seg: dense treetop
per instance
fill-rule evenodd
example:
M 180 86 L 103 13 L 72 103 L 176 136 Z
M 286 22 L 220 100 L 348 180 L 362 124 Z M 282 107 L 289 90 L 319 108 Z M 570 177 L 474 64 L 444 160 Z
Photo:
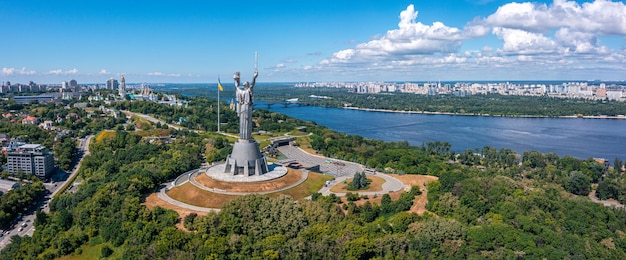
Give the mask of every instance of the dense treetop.
M 277 88 L 275 89 L 260 89 L 256 92 L 257 99 L 266 100 L 283 100 L 289 98 L 298 98 L 302 103 L 330 107 L 341 107 L 348 106 L 360 108 L 393 110 L 402 111 L 413 111 L 436 112 L 501 116 L 544 116 L 548 117 L 571 116 L 582 114 L 588 116 L 594 116 L 605 115 L 609 116 L 626 115 L 626 103 L 617 101 L 556 98 L 545 96 L 508 96 L 495 94 L 464 96 L 444 95 L 433 96 L 404 93 L 360 94 L 350 92 L 346 89 L 322 88 Z M 310 98 L 310 95 L 332 97 L 329 99 Z
M 150 142 L 135 133 L 121 130 L 90 145 L 91 153 L 84 162 L 79 175 L 85 180 L 76 193 L 65 194 L 52 201 L 50 214 L 38 213 L 34 237 L 13 237 L 10 244 L 0 253 L 0 259 L 53 258 L 72 254 L 81 257 L 109 257 L 115 259 L 355 259 L 483 258 L 496 259 L 529 258 L 626 259 L 626 210 L 607 207 L 589 201 L 587 195 L 594 182 L 606 186 L 606 194 L 623 196 L 609 192 L 625 182 L 618 168 L 608 168 L 592 159 L 585 160 L 531 151 L 519 155 L 510 150 L 485 147 L 456 154 L 446 142 L 427 143 L 419 147 L 410 146 L 405 142 L 390 143 L 337 133 L 322 127 L 309 125 L 312 136 L 299 139 L 300 144 L 314 149 L 327 156 L 358 162 L 379 170 L 397 174 L 428 174 L 440 177 L 428 185 L 428 212 L 420 216 L 406 212 L 416 196 L 424 196 L 416 189 L 403 193 L 396 202 L 384 194 L 380 203 L 347 203 L 342 211 L 335 196 L 314 195 L 315 200 L 295 201 L 289 197 L 271 198 L 260 195 L 243 196 L 230 202 L 218 213 L 211 213 L 205 216 L 191 215 L 182 219 L 175 212 L 158 208 L 150 210 L 141 204 L 142 198 L 158 189 L 160 184 L 200 164 L 201 153 L 208 152 L 218 159 L 229 146 L 226 139 L 212 134 L 168 130 L 176 139 L 170 144 Z M 264 112 L 255 114 L 259 130 L 265 125 L 280 124 L 272 121 L 285 116 Z M 189 109 L 161 107 L 166 115 L 171 108 L 186 117 L 207 108 L 193 106 Z M 174 225 L 181 221 L 189 231 L 178 230 Z M 298 125 L 286 118 L 280 130 L 288 124 Z M 96 256 L 87 253 L 98 252 Z

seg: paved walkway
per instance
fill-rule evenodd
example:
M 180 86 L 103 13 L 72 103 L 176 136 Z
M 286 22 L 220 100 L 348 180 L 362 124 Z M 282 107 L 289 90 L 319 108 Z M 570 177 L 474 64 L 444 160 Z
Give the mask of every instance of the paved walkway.
M 386 174 L 381 173 L 377 173 L 375 176 L 383 178 L 386 182 L 382 186 L 382 190 L 374 192 L 365 192 L 355 191 L 351 193 L 357 193 L 360 195 L 373 195 L 377 194 L 380 195 L 401 190 L 405 188 L 404 184 L 398 180 Z M 329 185 L 324 187 L 319 191 L 322 195 L 326 196 L 332 193 L 336 194 L 338 196 L 345 196 L 347 193 L 339 193 L 331 192 L 330 189 L 334 186 L 340 183 L 349 178 L 352 178 L 352 176 L 343 176 L 337 178 Z
M 310 154 L 298 147 L 290 146 L 281 146 L 277 148 L 282 154 L 291 159 L 307 164 L 311 166 L 318 165 L 320 166 L 320 171 L 327 174 L 332 175 L 336 177 L 347 176 L 352 177 L 355 173 L 363 171 L 363 166 L 359 164 L 351 162 L 341 160 L 333 159 L 322 156 Z
M 354 173 L 363 171 L 364 167 L 360 164 L 329 158 L 322 156 L 310 154 L 298 147 L 290 146 L 282 146 L 278 148 L 282 154 L 291 159 L 310 165 L 320 165 L 320 171 L 336 177 L 330 185 L 319 190 L 322 195 L 328 195 L 333 193 L 339 196 L 345 196 L 346 193 L 335 193 L 330 191 L 331 187 L 349 178 L 353 177 Z M 290 189 L 304 182 L 308 177 L 308 171 L 304 170 L 301 178 L 298 182 L 278 190 L 266 192 L 232 192 L 206 187 L 200 184 L 195 180 L 195 176 L 205 171 L 195 170 L 186 173 L 180 176 L 173 182 L 169 183 L 159 191 L 158 197 L 167 202 L 174 205 L 192 210 L 204 212 L 214 212 L 220 209 L 206 208 L 190 205 L 173 199 L 166 194 L 167 190 L 183 184 L 188 181 L 198 188 L 211 192 L 230 195 L 265 194 L 278 192 Z M 375 175 L 386 180 L 383 184 L 381 191 L 371 192 L 356 192 L 361 195 L 379 195 L 391 192 L 399 191 L 407 187 L 402 182 L 386 174 L 378 173 Z

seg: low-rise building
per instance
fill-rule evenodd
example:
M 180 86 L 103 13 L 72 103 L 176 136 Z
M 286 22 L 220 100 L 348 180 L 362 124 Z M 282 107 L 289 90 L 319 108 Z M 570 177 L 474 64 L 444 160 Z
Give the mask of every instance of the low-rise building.
M 45 130 L 54 130 L 53 121 L 49 120 L 44 121 L 43 123 L 39 124 L 39 127 Z
M 22 120 L 22 124 L 38 125 L 37 124 L 39 123 L 39 119 L 33 116 L 28 116 Z
M 8 151 L 7 164 L 8 172 L 13 174 L 21 172 L 34 175 L 42 179 L 47 179 L 54 171 L 54 158 L 51 152 L 45 147 L 39 144 L 24 144 Z

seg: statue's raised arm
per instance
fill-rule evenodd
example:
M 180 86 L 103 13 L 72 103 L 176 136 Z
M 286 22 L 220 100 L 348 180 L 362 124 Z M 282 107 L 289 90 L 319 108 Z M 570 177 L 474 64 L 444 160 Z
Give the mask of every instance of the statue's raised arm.
M 258 72 L 259 71 L 255 70 L 252 81 L 250 85 L 251 90 L 253 88 L 254 88 L 256 80 L 256 79 L 258 76 Z
M 238 88 L 239 88 L 240 82 L 240 72 L 235 72 L 233 78 L 235 82 L 235 87 Z

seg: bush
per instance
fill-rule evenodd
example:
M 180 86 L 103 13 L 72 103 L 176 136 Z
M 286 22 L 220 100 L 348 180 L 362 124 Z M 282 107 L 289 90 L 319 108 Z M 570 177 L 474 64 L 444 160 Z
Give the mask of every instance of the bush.
M 190 214 L 184 217 L 184 227 L 188 229 L 193 231 L 194 230 L 193 225 L 195 220 L 198 215 L 195 213 L 190 213 Z
M 359 193 L 353 193 L 349 192 L 347 193 L 346 194 L 346 199 L 349 201 L 358 201 L 360 198 L 358 194 Z
M 114 251 L 112 249 L 105 245 L 101 250 L 101 256 L 103 257 L 107 257 L 113 254 Z

